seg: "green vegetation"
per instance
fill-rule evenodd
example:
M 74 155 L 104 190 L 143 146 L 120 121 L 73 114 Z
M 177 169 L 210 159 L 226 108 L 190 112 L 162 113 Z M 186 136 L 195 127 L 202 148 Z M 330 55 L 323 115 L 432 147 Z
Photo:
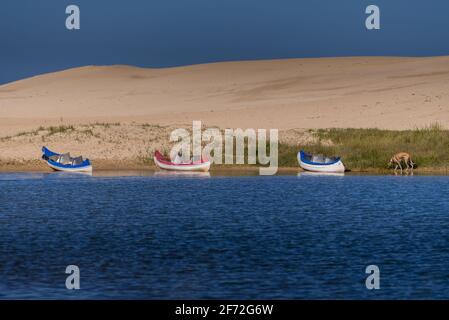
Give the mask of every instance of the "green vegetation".
M 100 122 L 96 122 L 91 125 L 92 127 L 99 126 L 106 128 L 110 128 L 112 126 L 120 126 L 121 124 L 120 122 L 110 123 Z
M 163 128 L 162 126 L 155 124 L 144 123 L 140 125 L 142 128 L 147 129 L 159 129 Z
M 16 134 L 12 136 L 5 136 L 0 138 L 0 142 L 2 142 L 10 140 L 13 138 L 18 137 L 29 136 L 33 136 L 38 135 L 40 131 L 45 130 L 43 127 L 39 127 L 38 129 L 30 131 L 23 131 Z
M 317 137 L 317 142 L 309 145 L 300 146 L 300 148 L 312 153 L 318 153 L 326 155 L 338 155 L 342 157 L 346 166 L 351 169 L 356 170 L 362 170 L 371 168 L 380 169 L 386 169 L 388 160 L 394 154 L 402 151 L 410 153 L 414 161 L 418 167 L 439 168 L 443 168 L 449 164 L 449 130 L 444 130 L 437 124 L 421 129 L 399 131 L 372 129 L 331 129 L 311 131 L 311 133 Z M 298 148 L 294 148 L 287 146 L 280 146 L 280 166 L 292 165 L 291 159 L 296 159 L 296 153 Z
M 75 130 L 74 126 L 70 125 L 69 126 L 61 125 L 59 126 L 51 126 L 46 129 L 48 132 L 47 136 L 48 135 L 49 136 L 60 133 L 66 133 L 70 131 L 74 131 Z

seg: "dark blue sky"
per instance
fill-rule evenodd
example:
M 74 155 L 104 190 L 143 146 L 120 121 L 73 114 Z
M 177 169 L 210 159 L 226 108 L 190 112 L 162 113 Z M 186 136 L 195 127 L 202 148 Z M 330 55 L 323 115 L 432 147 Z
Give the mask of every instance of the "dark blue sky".
M 374 55 L 416 56 L 449 55 L 449 0 L 208 0 L 0 0 L 0 83 L 60 69 L 91 64 L 127 64 L 150 67 L 173 66 L 217 61 L 303 57 Z M 365 29 L 365 8 L 370 4 L 377 4 L 381 10 L 381 31 L 369 31 Z M 81 31 L 68 31 L 65 27 L 65 7 L 70 4 L 79 5 L 81 12 Z

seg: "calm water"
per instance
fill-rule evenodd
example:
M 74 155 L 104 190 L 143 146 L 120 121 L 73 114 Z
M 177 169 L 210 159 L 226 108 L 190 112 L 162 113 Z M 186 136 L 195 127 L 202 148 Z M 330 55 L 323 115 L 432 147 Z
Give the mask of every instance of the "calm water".
M 281 298 L 395 298 L 449 298 L 449 176 L 416 176 L 412 177 L 372 176 L 320 177 L 315 176 L 235 177 L 152 176 L 142 177 L 97 177 L 57 174 L 0 174 L 0 298 L 55 298 L 62 299 L 85 298 L 246 298 L 250 299 Z M 65 290 L 65 267 L 71 264 L 79 266 L 81 273 L 81 291 Z M 381 271 L 381 290 L 368 291 L 365 287 L 365 266 L 377 264 Z

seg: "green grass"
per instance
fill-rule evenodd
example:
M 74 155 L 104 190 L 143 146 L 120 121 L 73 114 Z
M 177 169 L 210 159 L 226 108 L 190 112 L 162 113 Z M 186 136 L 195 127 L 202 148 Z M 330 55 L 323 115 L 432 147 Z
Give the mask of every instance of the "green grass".
M 61 125 L 59 126 L 51 126 L 46 129 L 48 132 L 48 134 L 46 135 L 50 136 L 56 134 L 61 133 L 61 134 L 73 131 L 75 130 L 74 126 L 70 125 L 69 126 Z
M 301 148 L 309 152 L 327 155 L 338 155 L 342 157 L 346 166 L 352 169 L 359 169 L 361 170 L 371 168 L 383 169 L 387 168 L 387 163 L 393 154 L 403 151 L 410 153 L 414 161 L 418 167 L 427 167 L 431 168 L 444 167 L 449 164 L 449 130 L 443 130 L 439 125 L 433 125 L 429 127 L 421 129 L 398 131 L 374 129 L 335 129 L 319 130 L 311 132 L 318 138 L 318 142 L 308 145 L 301 146 Z M 283 147 L 280 158 L 284 159 L 286 156 L 290 159 L 297 150 L 293 150 L 288 147 Z
M 96 122 L 92 124 L 93 127 L 98 126 L 100 126 L 106 128 L 110 128 L 112 126 L 119 126 L 122 124 L 119 122 L 112 123 L 102 122 Z
M 162 126 L 155 124 L 144 123 L 139 125 L 141 126 L 141 127 L 145 129 L 159 129 L 163 128 Z

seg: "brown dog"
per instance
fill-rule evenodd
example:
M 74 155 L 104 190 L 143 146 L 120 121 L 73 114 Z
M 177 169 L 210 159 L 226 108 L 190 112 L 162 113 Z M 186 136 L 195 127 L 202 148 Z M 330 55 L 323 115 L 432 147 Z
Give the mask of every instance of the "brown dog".
M 403 152 L 402 152 L 395 154 L 390 160 L 388 165 L 389 167 L 395 165 L 394 171 L 396 172 L 397 168 L 399 167 L 401 171 L 401 175 L 403 168 L 401 164 L 403 160 L 406 166 L 406 171 L 408 171 L 411 167 L 411 171 L 413 171 L 415 163 L 413 162 L 409 153 Z

